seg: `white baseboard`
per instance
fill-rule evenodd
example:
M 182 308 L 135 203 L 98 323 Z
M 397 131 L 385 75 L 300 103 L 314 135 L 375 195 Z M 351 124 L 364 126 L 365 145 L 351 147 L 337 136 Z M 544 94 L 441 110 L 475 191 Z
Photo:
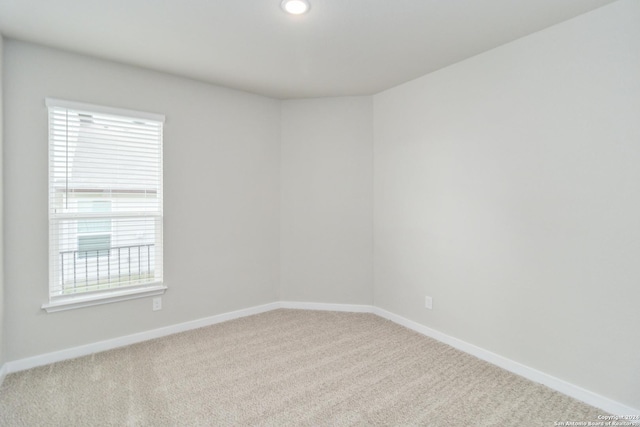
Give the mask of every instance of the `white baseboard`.
M 280 303 L 275 302 L 267 304 L 217 315 L 134 334 L 53 352 L 8 362 L 4 366 L 7 374 L 70 359 L 129 345 L 173 334 L 211 325 L 238 318 L 258 314 L 280 308 Z
M 7 374 L 112 349 L 206 326 L 281 308 L 366 313 L 372 313 L 458 349 L 535 382 L 543 384 L 550 388 L 612 414 L 621 415 L 640 415 L 640 410 L 625 405 L 547 374 L 446 334 L 377 307 L 369 305 L 339 304 L 285 301 L 280 301 L 244 309 L 134 334 L 14 361 L 7 362 L 0 367 L 0 385 Z
M 342 304 L 328 303 L 301 302 L 289 301 L 283 301 L 279 303 L 281 308 L 294 309 L 314 310 L 329 311 L 354 312 L 357 313 L 374 313 L 374 307 L 369 305 Z
M 8 372 L 7 373 L 7 369 L 6 364 L 2 364 L 0 367 L 0 387 L 1 387 L 6 376 Z
M 400 325 L 404 326 L 421 334 L 435 339 L 513 373 L 546 386 L 561 393 L 569 396 L 612 414 L 623 415 L 640 415 L 640 411 L 570 383 L 487 350 L 448 335 L 380 308 L 374 307 L 373 313 Z

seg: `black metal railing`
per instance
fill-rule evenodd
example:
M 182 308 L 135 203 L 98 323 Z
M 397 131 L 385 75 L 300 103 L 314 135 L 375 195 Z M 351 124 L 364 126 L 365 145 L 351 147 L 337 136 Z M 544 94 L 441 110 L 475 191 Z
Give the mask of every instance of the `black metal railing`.
M 105 288 L 122 285 L 128 283 L 142 281 L 153 278 L 154 274 L 155 255 L 154 244 L 135 245 L 87 250 L 73 250 L 60 252 L 60 276 L 63 292 L 80 287 Z

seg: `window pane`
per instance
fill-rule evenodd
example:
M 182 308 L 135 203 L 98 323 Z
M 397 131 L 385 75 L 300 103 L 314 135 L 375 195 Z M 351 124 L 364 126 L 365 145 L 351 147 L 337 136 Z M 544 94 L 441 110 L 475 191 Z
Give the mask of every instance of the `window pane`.
M 111 219 L 87 219 L 78 221 L 78 233 L 107 233 L 111 232 Z M 111 206 L 112 204 L 110 200 L 78 200 L 78 211 L 81 213 L 107 213 L 111 212 Z
M 111 234 L 103 234 L 101 235 L 94 235 L 78 236 L 78 256 L 82 258 L 89 256 L 98 256 L 107 255 L 111 247 Z

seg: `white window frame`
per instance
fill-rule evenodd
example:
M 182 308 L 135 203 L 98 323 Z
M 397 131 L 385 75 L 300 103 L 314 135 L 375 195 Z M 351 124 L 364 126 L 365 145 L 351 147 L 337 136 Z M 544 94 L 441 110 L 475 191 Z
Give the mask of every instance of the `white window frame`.
M 161 279 L 139 285 L 115 287 L 111 289 L 79 293 L 68 295 L 53 295 L 52 289 L 59 279 L 56 272 L 54 272 L 52 257 L 59 255 L 60 251 L 58 246 L 54 252 L 53 244 L 48 245 L 50 252 L 49 257 L 50 273 L 48 289 L 49 301 L 41 306 L 49 313 L 133 299 L 160 295 L 164 294 L 167 288 L 163 283 L 162 231 L 163 227 L 162 190 L 162 170 L 163 136 L 161 127 L 160 134 L 160 213 L 156 216 L 159 220 L 159 226 L 156 230 L 156 237 L 154 241 L 159 245 L 159 257 L 154 258 L 154 269 L 160 273 L 155 275 Z M 49 109 L 56 107 L 79 111 L 84 111 L 97 114 L 104 114 L 125 117 L 133 119 L 151 120 L 164 123 L 166 116 L 157 114 L 62 100 L 51 98 L 45 98 L 45 104 L 50 115 Z M 49 226 L 50 240 L 57 236 L 60 217 L 53 218 L 51 196 L 49 196 Z M 53 182 L 50 182 L 48 188 L 51 195 Z M 51 157 L 48 165 L 51 169 Z

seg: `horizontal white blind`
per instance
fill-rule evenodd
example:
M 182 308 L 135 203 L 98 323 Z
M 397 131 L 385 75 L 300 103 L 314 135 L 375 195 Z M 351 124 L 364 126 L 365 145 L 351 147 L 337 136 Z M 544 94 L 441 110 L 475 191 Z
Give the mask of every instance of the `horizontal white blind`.
M 47 99 L 49 114 L 49 210 L 50 232 L 50 299 L 94 292 L 107 292 L 128 287 L 138 287 L 162 282 L 162 141 L 163 121 L 162 116 L 123 110 L 121 114 L 115 109 Z

